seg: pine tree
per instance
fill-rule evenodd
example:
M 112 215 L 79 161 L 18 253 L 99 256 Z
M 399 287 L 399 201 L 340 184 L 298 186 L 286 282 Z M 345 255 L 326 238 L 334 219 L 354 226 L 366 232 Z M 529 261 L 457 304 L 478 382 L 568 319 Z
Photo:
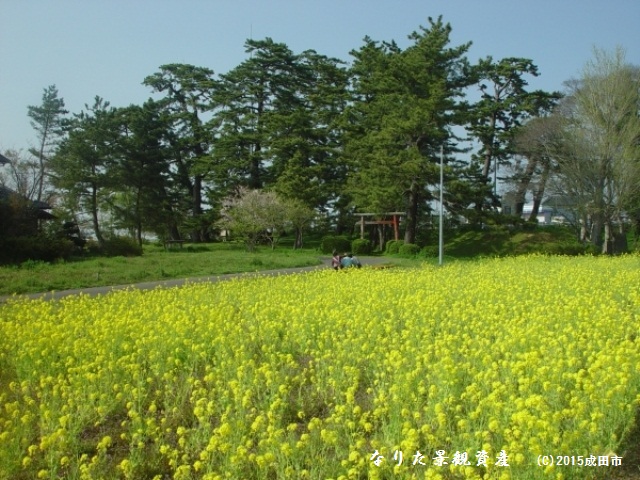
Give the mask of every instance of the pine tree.
M 43 198 L 45 186 L 45 182 L 48 172 L 48 163 L 56 148 L 63 136 L 66 123 L 65 115 L 69 112 L 64 107 L 64 100 L 58 97 L 58 91 L 55 85 L 51 85 L 45 88 L 42 97 L 42 103 L 38 106 L 28 106 L 28 116 L 31 118 L 30 123 L 36 132 L 38 142 L 36 147 L 29 150 L 32 155 L 37 159 L 39 167 L 39 177 L 37 183 L 37 191 L 36 200 L 40 202 Z

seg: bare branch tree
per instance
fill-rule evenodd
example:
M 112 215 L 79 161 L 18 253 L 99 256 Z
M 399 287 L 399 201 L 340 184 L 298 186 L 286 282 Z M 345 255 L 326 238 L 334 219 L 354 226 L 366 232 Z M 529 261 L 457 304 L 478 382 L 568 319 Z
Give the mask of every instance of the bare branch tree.
M 559 168 L 557 183 L 576 203 L 577 208 L 584 220 L 584 230 L 588 221 L 591 225 L 591 231 L 582 233 L 595 245 L 602 248 L 603 253 L 623 252 L 626 248 L 623 217 L 637 208 L 640 195 L 640 83 L 639 70 L 625 62 L 625 54 L 623 48 L 618 48 L 612 53 L 596 49 L 593 58 L 586 66 L 581 79 L 571 84 L 570 99 L 559 112 L 561 119 L 560 133 L 561 139 L 554 153 Z

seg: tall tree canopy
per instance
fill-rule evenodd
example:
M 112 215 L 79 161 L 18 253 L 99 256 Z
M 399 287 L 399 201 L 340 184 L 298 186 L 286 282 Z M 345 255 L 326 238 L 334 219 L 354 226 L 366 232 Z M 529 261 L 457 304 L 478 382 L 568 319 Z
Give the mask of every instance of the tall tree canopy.
M 250 57 L 228 73 L 223 75 L 215 99 L 218 109 L 213 120 L 218 129 L 216 146 L 211 156 L 213 173 L 211 178 L 223 196 L 241 187 L 255 188 L 274 187 L 284 196 L 297 199 L 311 207 L 323 209 L 335 194 L 336 153 L 339 145 L 335 119 L 340 115 L 345 101 L 346 74 L 339 61 L 318 54 L 310 50 L 297 55 L 285 45 L 268 38 L 264 40 L 247 40 L 246 50 Z
M 36 132 L 37 136 L 37 146 L 30 149 L 30 153 L 36 158 L 39 166 L 39 176 L 37 180 L 37 193 L 35 199 L 39 201 L 43 200 L 44 191 L 47 174 L 48 163 L 56 148 L 63 136 L 66 123 L 65 115 L 69 112 L 65 109 L 64 99 L 58 96 L 58 91 L 55 85 L 51 85 L 45 88 L 42 97 L 42 103 L 37 106 L 28 106 L 28 115 L 30 119 L 30 123 Z
M 509 57 L 495 62 L 491 56 L 479 62 L 474 68 L 474 74 L 477 78 L 480 92 L 480 99 L 471 105 L 468 114 L 468 129 L 471 135 L 479 144 L 479 150 L 472 158 L 481 164 L 482 176 L 487 179 L 493 170 L 494 195 L 497 194 L 497 173 L 500 165 L 511 163 L 514 153 L 514 137 L 520 126 L 527 120 L 551 109 L 560 96 L 557 92 L 550 93 L 539 90 L 527 91 L 526 75 L 539 76 L 538 68 L 530 59 Z
M 163 65 L 143 81 L 155 94 L 145 105 L 114 109 L 98 97 L 94 106 L 75 116 L 52 166 L 56 184 L 72 201 L 77 194 L 82 200 L 71 208 L 91 215 L 96 237 L 102 242 L 101 214 L 107 213 L 114 228 L 127 228 L 141 241 L 143 230 L 177 239 L 187 234 L 193 241 L 211 240 L 224 201 L 244 188 L 274 192 L 300 209 L 301 224 L 311 218 L 308 208 L 337 219 L 337 230 L 346 226 L 353 210 L 374 212 L 405 211 L 405 242 L 416 243 L 419 222 L 429 211 L 438 180 L 441 148 L 447 162 L 445 204 L 452 214 L 481 222 L 489 204 L 497 205 L 488 174 L 517 154 L 515 139 L 525 123 L 550 110 L 558 95 L 526 91 L 525 75 L 538 75 L 537 68 L 529 59 L 509 58 L 495 62 L 490 56 L 472 67 L 466 58 L 471 42 L 450 46 L 451 26 L 441 19 L 428 18 L 428 25 L 411 34 L 406 49 L 391 41 L 378 42 L 366 37 L 360 49 L 352 51 L 353 63 L 347 68 L 342 61 L 308 50 L 297 53 L 270 38 L 246 41 L 246 59 L 225 74 L 215 76 L 210 68 L 175 63 Z M 42 108 L 30 107 L 30 114 L 40 135 L 41 172 L 49 155 L 45 148 L 59 131 L 64 105 L 53 86 L 45 91 Z M 521 190 L 533 189 L 533 177 L 548 177 L 551 163 L 530 148 L 528 169 L 515 181 Z M 462 150 L 458 137 L 464 126 L 481 147 L 470 163 L 456 157 Z M 478 84 L 481 96 L 475 105 L 464 98 Z M 539 198 L 545 189 L 537 188 Z M 47 112 L 56 120 L 48 121 Z
M 73 117 L 68 137 L 62 142 L 56 156 L 50 161 L 54 186 L 66 192 L 67 206 L 74 214 L 86 214 L 90 216 L 95 237 L 100 244 L 104 244 L 105 239 L 101 225 L 100 212 L 107 196 L 117 188 L 113 179 L 108 173 L 113 163 L 115 146 L 118 139 L 118 130 L 115 118 L 115 109 L 106 101 L 97 95 L 92 106 L 85 105 L 85 110 Z
M 171 237 L 171 232 L 178 228 L 176 205 L 178 200 L 173 197 L 173 184 L 168 157 L 172 150 L 167 145 L 166 139 L 170 130 L 169 119 L 163 114 L 161 104 L 150 100 L 142 106 L 133 105 L 117 110 L 115 119 L 119 130 L 119 137 L 115 146 L 114 159 L 109 175 L 116 181 L 117 195 L 110 197 L 110 207 L 120 226 L 132 232 L 141 246 L 143 231 L 152 231 L 162 238 Z
M 453 134 L 451 130 L 456 121 L 458 102 L 469 83 L 467 52 L 471 43 L 449 48 L 451 27 L 440 19 L 429 19 L 429 28 L 422 28 L 409 36 L 414 44 L 403 50 L 394 43 L 379 43 L 367 38 L 360 50 L 351 52 L 355 59 L 352 70 L 354 103 L 345 111 L 350 128 L 346 137 L 345 148 L 351 170 L 349 191 L 358 207 L 378 213 L 390 210 L 406 210 L 405 239 L 406 243 L 415 243 L 418 217 L 431 195 L 427 187 L 439 182 L 438 163 L 440 149 Z
M 204 213 L 203 183 L 208 163 L 206 159 L 211 150 L 214 136 L 205 117 L 214 109 L 213 97 L 217 84 L 212 69 L 185 64 L 168 64 L 160 67 L 160 71 L 145 78 L 143 83 L 164 96 L 160 101 L 171 124 L 171 134 L 168 138 L 171 146 L 176 177 L 190 199 L 191 229 L 191 240 L 202 241 L 209 238 L 211 218 Z
M 247 40 L 246 51 L 250 57 L 228 73 L 221 75 L 221 84 L 216 96 L 216 102 L 221 106 L 215 117 L 219 127 L 219 139 L 213 154 L 217 171 L 216 181 L 226 190 L 231 191 L 241 186 L 245 186 L 251 189 L 260 189 L 271 182 L 268 172 L 269 156 L 268 146 L 274 123 L 281 121 L 281 117 L 288 117 L 301 106 L 302 100 L 299 94 L 300 88 L 300 67 L 294 54 L 286 45 L 268 38 L 264 40 Z

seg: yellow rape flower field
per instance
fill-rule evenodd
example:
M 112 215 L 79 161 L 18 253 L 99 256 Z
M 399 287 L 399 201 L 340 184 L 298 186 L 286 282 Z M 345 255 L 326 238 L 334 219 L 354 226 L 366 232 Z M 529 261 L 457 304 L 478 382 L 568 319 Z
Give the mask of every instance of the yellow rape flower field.
M 465 262 L 411 269 L 324 271 L 276 277 L 258 277 L 143 292 L 130 290 L 95 298 L 76 296 L 53 302 L 14 299 L 0 306 L 0 479 L 414 479 L 572 479 L 611 478 L 625 461 L 624 442 L 635 421 L 640 389 L 640 256 L 571 258 L 538 256 Z

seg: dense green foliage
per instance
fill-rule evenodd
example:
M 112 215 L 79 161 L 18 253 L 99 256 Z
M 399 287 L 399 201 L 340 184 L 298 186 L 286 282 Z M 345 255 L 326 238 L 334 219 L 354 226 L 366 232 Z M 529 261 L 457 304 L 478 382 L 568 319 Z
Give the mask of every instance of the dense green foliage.
M 398 247 L 398 253 L 401 255 L 411 256 L 415 255 L 420 251 L 420 247 L 418 245 L 410 243 L 404 243 Z
M 351 253 L 358 255 L 368 255 L 372 253 L 372 245 L 370 241 L 366 239 L 356 239 L 351 242 Z
M 524 255 L 535 253 L 545 254 L 576 255 L 588 253 L 594 253 L 592 249 L 578 240 L 576 234 L 568 227 L 541 227 L 525 226 L 521 228 L 512 228 L 501 226 L 494 226 L 481 229 L 467 230 L 463 229 L 445 232 L 444 252 L 447 256 L 459 258 L 464 257 Z M 438 245 L 428 245 L 421 251 L 425 257 L 438 256 Z
M 399 248 L 404 244 L 403 240 L 392 240 L 386 243 L 386 253 L 389 254 L 395 254 L 399 253 Z
M 215 241 L 224 227 L 225 207 L 245 189 L 274 194 L 297 211 L 288 213 L 297 237 L 295 247 L 302 247 L 303 231 L 311 226 L 326 234 L 353 234 L 354 213 L 402 212 L 401 233 L 406 243 L 425 246 L 442 173 L 444 181 L 443 202 L 450 225 L 518 225 L 504 213 L 521 220 L 524 201 L 533 197 L 534 207 L 528 218 L 535 219 L 545 195 L 553 193 L 555 209 L 578 229 L 582 225 L 582 239 L 609 253 L 624 251 L 625 221 L 640 218 L 640 176 L 637 114 L 639 99 L 636 70 L 619 55 L 612 61 L 602 54 L 561 105 L 559 92 L 529 91 L 527 78 L 540 75 L 532 59 L 513 57 L 494 60 L 490 55 L 473 64 L 467 57 L 471 42 L 451 46 L 452 26 L 440 18 L 430 19 L 407 37 L 406 45 L 366 37 L 360 47 L 351 51 L 351 64 L 308 50 L 297 52 L 270 38 L 245 42 L 247 58 L 229 72 L 216 74 L 211 68 L 177 63 L 164 64 L 142 81 L 156 96 L 142 104 L 116 108 L 100 97 L 68 119 L 55 85 L 45 90 L 42 105 L 28 107 L 40 148 L 34 152 L 35 188 L 19 188 L 20 194 L 31 200 L 55 199 L 59 221 L 75 222 L 102 246 L 111 237 L 125 233 L 142 245 L 145 236 L 199 242 Z M 370 234 L 381 250 L 391 235 L 391 229 L 377 226 Z M 606 108 L 601 119 L 588 100 L 597 96 Z M 499 198 L 499 180 L 508 192 Z M 268 227 L 270 241 L 275 242 L 274 228 Z
M 58 260 L 71 258 L 75 251 L 74 243 L 66 239 L 40 233 L 36 235 L 0 238 L 0 264 L 18 264 L 27 260 L 51 262 Z
M 331 254 L 334 250 L 341 254 L 350 251 L 351 247 L 351 243 L 349 239 L 345 236 L 331 236 L 333 235 L 323 237 L 321 242 L 320 251 L 325 254 Z

